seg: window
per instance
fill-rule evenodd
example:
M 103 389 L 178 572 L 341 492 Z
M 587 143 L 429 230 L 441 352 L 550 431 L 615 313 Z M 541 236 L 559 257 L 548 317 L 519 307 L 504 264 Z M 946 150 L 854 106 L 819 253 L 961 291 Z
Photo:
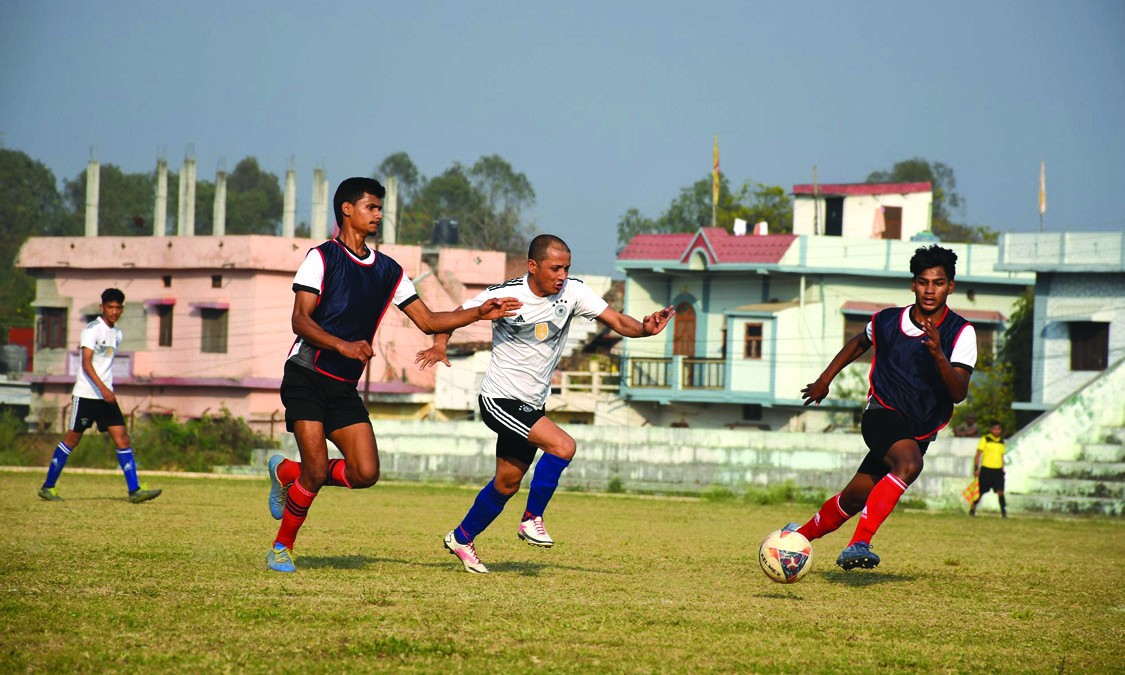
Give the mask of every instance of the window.
M 1108 364 L 1109 324 L 1104 322 L 1070 322 L 1069 326 L 1071 349 L 1071 371 L 1102 371 L 1106 369 Z
M 154 306 L 159 320 L 158 345 L 164 347 L 170 347 L 173 343 L 172 339 L 173 331 L 173 305 L 164 304 Z
M 762 421 L 763 407 L 759 404 L 742 404 L 742 421 Z
M 978 324 L 974 324 L 977 337 L 977 343 L 978 357 L 985 356 L 991 356 L 995 354 L 995 328 L 991 326 L 985 326 Z
M 902 207 L 884 207 L 884 230 L 882 234 L 882 239 L 887 240 L 898 240 L 902 239 Z
M 744 357 L 747 359 L 762 359 L 763 324 L 759 323 L 749 323 L 745 325 L 745 334 Z
M 211 288 L 222 288 L 222 275 L 212 275 L 211 280 Z
M 40 309 L 38 318 L 37 337 L 37 348 L 44 349 L 66 348 L 66 308 L 58 308 L 44 307 Z
M 167 288 L 172 286 L 172 275 L 164 275 L 162 277 L 163 287 Z
M 201 352 L 206 353 L 227 353 L 228 323 L 229 310 L 225 309 L 201 308 L 202 330 L 202 337 Z
M 865 332 L 867 324 L 871 318 L 859 318 L 859 315 L 849 316 L 846 315 L 844 321 L 844 342 L 845 344 L 859 333 Z M 871 348 L 855 360 L 855 362 L 870 363 L 873 359 L 875 349 Z

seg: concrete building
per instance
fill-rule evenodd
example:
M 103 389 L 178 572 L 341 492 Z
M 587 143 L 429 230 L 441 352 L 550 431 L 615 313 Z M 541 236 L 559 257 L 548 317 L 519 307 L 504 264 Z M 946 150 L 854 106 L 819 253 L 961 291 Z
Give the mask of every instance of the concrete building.
M 909 261 L 919 243 L 906 241 L 803 235 L 735 236 L 720 228 L 704 228 L 693 234 L 637 235 L 620 254 L 616 267 L 626 274 L 626 313 L 640 317 L 670 304 L 677 308 L 673 325 L 657 338 L 624 341 L 621 393 L 638 417 L 633 422 L 663 425 L 726 427 L 749 426 L 766 429 L 819 430 L 831 427 L 852 427 L 853 413 L 864 396 L 869 359 L 851 364 L 835 381 L 829 398 L 816 410 L 803 407 L 799 390 L 817 377 L 843 344 L 861 329 L 877 308 L 911 304 Z M 948 244 L 958 255 L 956 288 L 949 305 L 976 325 L 980 351 L 991 352 L 1016 300 L 1036 279 L 1030 271 L 997 271 L 998 247 L 989 245 Z
M 933 199 L 932 184 L 927 182 L 884 184 L 798 184 L 793 187 L 793 233 L 799 235 L 819 235 L 857 239 L 909 240 L 920 233 L 930 230 Z
M 118 287 L 126 294 L 126 309 L 119 323 L 126 337 L 115 363 L 115 386 L 126 414 L 172 414 L 190 419 L 225 407 L 260 431 L 276 434 L 283 430 L 283 410 L 278 393 L 284 359 L 294 339 L 290 324 L 293 274 L 316 239 L 244 235 L 225 236 L 30 238 L 22 248 L 16 262 L 36 278 L 35 306 L 37 319 L 30 421 L 48 429 L 61 430 L 75 375 L 79 371 L 78 338 L 85 324 L 98 313 L 99 295 L 106 287 Z M 420 371 L 413 365 L 414 354 L 431 343 L 397 308 L 386 313 L 374 340 L 375 354 L 358 389 L 402 415 L 413 416 L 430 404 L 434 382 L 434 370 Z M 425 251 L 419 246 L 382 246 L 379 251 L 398 260 L 432 310 L 449 310 L 504 276 L 505 256 L 502 252 L 447 249 Z M 455 333 L 454 341 L 488 341 L 490 327 L 474 325 Z

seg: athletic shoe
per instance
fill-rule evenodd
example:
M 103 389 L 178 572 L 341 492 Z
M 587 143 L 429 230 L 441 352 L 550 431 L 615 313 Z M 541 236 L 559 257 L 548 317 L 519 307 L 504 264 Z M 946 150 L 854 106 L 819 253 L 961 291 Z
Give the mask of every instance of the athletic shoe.
M 141 488 L 130 492 L 128 498 L 131 503 L 140 503 L 154 499 L 162 493 L 162 490 L 152 490 Z
M 531 545 L 545 548 L 549 548 L 553 546 L 555 542 L 546 531 L 541 516 L 537 516 L 521 522 L 517 533 L 519 538 Z
M 270 457 L 269 462 L 268 469 L 271 486 L 269 494 L 269 509 L 272 516 L 275 520 L 280 520 L 283 515 L 287 497 L 288 487 L 282 484 L 277 474 L 277 470 L 281 462 L 285 460 L 284 456 L 278 454 Z
M 48 501 L 63 501 L 63 498 L 59 495 L 56 487 L 41 487 L 38 491 L 38 496 L 42 499 Z
M 797 523 L 791 522 L 785 525 L 780 531 L 787 532 L 797 532 L 800 526 Z
M 292 550 L 279 543 L 275 543 L 267 554 L 266 561 L 269 569 L 278 572 L 291 573 L 296 571 L 295 562 L 296 557 Z
M 855 568 L 872 569 L 878 566 L 880 562 L 880 557 L 870 550 L 870 544 L 866 542 L 857 542 L 846 547 L 837 558 L 836 565 L 847 571 Z
M 476 553 L 474 543 L 461 544 L 455 539 L 453 530 L 446 535 L 443 543 L 450 553 L 458 557 L 468 572 L 479 574 L 487 574 L 488 570 Z

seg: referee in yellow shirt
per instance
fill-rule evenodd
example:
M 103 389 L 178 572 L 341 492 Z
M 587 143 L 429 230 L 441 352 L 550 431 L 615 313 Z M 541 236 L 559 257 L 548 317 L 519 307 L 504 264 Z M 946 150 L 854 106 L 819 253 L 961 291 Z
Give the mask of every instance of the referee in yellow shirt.
M 976 508 L 984 494 L 990 491 L 995 491 L 998 497 L 1003 519 L 1007 517 L 1005 494 L 1004 456 L 1006 449 L 1002 434 L 1002 426 L 999 421 L 993 420 L 990 424 L 988 433 L 982 436 L 978 444 L 974 462 L 974 474 L 979 482 L 980 494 L 970 509 L 969 516 L 975 516 Z

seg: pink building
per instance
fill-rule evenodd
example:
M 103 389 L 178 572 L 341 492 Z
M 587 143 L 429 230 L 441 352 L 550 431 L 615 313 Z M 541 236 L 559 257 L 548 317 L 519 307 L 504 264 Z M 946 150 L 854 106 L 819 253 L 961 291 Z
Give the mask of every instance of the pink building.
M 107 287 L 119 287 L 126 295 L 126 309 L 119 323 L 126 337 L 115 365 L 115 387 L 126 415 L 169 414 L 191 419 L 225 407 L 263 433 L 276 434 L 284 430 L 284 413 L 278 392 L 284 359 L 294 339 L 290 324 L 293 274 L 315 240 L 257 235 L 242 236 L 30 238 L 22 248 L 16 263 L 36 277 L 36 334 L 32 383 L 31 421 L 59 432 L 70 403 L 70 391 L 80 366 L 77 348 L 79 336 L 87 321 L 98 315 L 100 293 Z M 505 253 L 386 244 L 379 251 L 398 260 L 432 310 L 450 310 L 485 287 L 505 279 Z M 429 404 L 434 384 L 434 370 L 420 371 L 412 364 L 415 352 L 432 344 L 401 312 L 394 308 L 386 313 L 374 339 L 375 354 L 359 387 L 374 402 L 402 404 L 402 414 L 421 414 Z M 455 333 L 454 342 L 488 342 L 491 328 L 478 323 Z

